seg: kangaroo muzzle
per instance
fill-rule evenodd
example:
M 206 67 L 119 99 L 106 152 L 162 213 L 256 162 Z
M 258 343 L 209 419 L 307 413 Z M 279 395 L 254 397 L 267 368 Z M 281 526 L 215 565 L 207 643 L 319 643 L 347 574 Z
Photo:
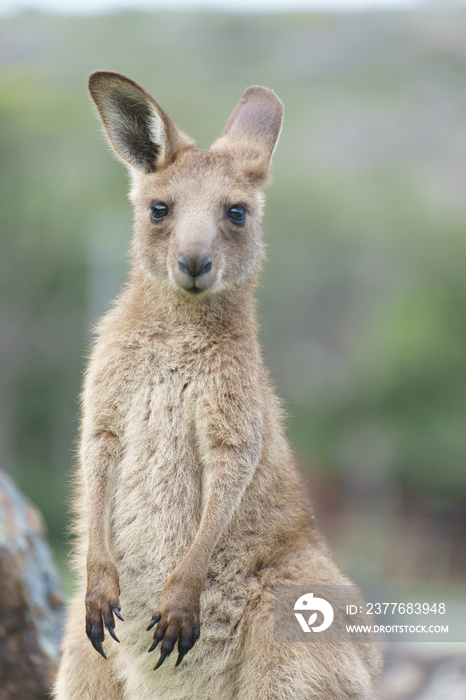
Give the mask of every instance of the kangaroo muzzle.
M 212 256 L 208 253 L 204 251 L 198 251 L 196 252 L 187 252 L 178 255 L 177 265 L 177 269 L 173 271 L 173 277 L 175 282 L 183 289 L 193 294 L 202 292 L 210 287 L 214 281 L 214 277 L 211 273 L 213 268 Z

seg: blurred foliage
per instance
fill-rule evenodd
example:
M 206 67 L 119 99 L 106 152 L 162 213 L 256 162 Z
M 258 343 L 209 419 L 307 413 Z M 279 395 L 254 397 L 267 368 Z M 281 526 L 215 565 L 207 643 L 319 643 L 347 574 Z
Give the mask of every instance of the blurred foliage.
M 127 13 L 89 17 L 64 17 L 27 13 L 0 21 L 0 146 L 1 222 L 0 461 L 45 513 L 54 543 L 62 542 L 69 480 L 77 431 L 78 393 L 93 320 L 103 311 L 124 277 L 130 220 L 125 169 L 110 158 L 86 93 L 86 74 L 100 68 L 122 71 L 145 86 L 179 125 L 206 147 L 218 135 L 246 85 L 259 83 L 274 88 L 286 105 L 285 127 L 274 160 L 274 181 L 269 191 L 265 222 L 269 258 L 260 293 L 264 349 L 275 380 L 289 408 L 289 434 L 302 460 L 323 471 L 398 484 L 415 492 L 453 497 L 466 489 L 466 410 L 466 234 L 466 13 L 425 8 L 416 11 L 343 14 L 253 15 L 210 13 Z

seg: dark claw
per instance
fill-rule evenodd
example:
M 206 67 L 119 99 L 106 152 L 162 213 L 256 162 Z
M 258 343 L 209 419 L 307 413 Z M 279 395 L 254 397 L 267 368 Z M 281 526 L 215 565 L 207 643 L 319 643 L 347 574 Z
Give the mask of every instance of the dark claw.
M 155 667 L 154 666 L 154 670 L 157 670 L 162 664 L 165 660 L 169 654 L 170 652 L 162 650 L 160 657 Z
M 157 646 L 158 645 L 160 640 L 159 639 L 155 639 L 148 651 L 148 653 L 152 652 Z
M 147 631 L 150 631 L 154 626 L 154 625 L 160 621 L 162 616 L 161 613 L 154 613 L 154 614 L 147 628 Z
M 162 645 L 161 650 L 162 653 L 165 652 L 169 655 L 173 651 L 175 644 L 175 640 L 169 639 L 165 639 Z
M 107 629 L 109 633 L 115 641 L 119 643 L 120 641 L 117 637 L 114 629 L 113 626 L 109 625 L 107 625 Z
M 92 633 L 90 639 L 91 642 L 93 646 L 99 654 L 101 654 L 104 659 L 107 659 L 102 646 L 102 640 L 99 635 L 98 637 L 97 634 L 101 635 L 99 631 L 96 635 L 96 633 Z
M 117 617 L 119 620 L 124 621 L 123 617 L 121 615 L 120 609 L 118 606 L 114 606 L 112 609 L 114 613 Z
M 183 650 L 180 650 L 178 656 L 175 666 L 176 668 L 180 664 L 187 651 Z
M 158 644 L 163 638 L 165 634 L 166 630 L 166 624 L 161 623 L 157 628 L 154 633 L 154 640 L 152 645 L 148 651 L 149 653 L 155 649 Z

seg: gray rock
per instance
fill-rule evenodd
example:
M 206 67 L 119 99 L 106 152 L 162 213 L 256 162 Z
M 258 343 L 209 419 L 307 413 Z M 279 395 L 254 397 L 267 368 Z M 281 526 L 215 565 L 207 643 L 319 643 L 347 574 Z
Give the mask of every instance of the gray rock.
M 58 660 L 58 642 L 62 631 L 64 614 L 62 589 L 45 536 L 45 531 L 41 515 L 18 490 L 10 477 L 0 470 L 0 700 L 41 700 L 47 698 L 51 688 Z

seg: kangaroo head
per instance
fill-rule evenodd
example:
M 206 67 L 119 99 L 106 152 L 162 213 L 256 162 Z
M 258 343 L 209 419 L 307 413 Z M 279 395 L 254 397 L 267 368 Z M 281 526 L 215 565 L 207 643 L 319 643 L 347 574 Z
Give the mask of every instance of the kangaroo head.
M 271 158 L 280 132 L 283 113 L 282 103 L 271 90 L 257 86 L 247 88 L 227 123 L 224 133 L 207 151 L 196 149 L 193 141 L 177 127 L 146 91 L 135 82 L 118 73 L 99 71 L 89 77 L 89 90 L 96 105 L 112 148 L 128 167 L 132 178 L 131 200 L 134 206 L 134 228 L 133 251 L 139 265 L 150 278 L 187 297 L 201 296 L 241 284 L 257 269 L 263 250 L 261 226 L 262 206 L 262 192 L 267 182 Z

